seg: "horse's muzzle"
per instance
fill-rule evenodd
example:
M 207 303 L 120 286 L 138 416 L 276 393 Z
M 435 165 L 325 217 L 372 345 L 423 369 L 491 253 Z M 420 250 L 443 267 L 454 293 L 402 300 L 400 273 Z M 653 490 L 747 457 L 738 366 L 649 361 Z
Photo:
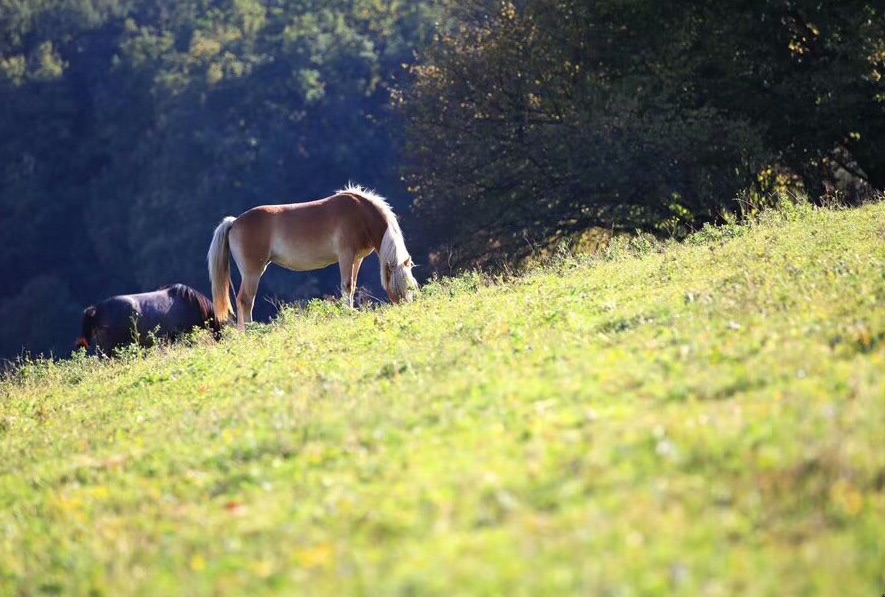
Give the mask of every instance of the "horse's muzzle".
M 85 337 L 79 337 L 76 342 L 76 346 L 84 348 L 89 349 L 90 345 L 88 341 Z

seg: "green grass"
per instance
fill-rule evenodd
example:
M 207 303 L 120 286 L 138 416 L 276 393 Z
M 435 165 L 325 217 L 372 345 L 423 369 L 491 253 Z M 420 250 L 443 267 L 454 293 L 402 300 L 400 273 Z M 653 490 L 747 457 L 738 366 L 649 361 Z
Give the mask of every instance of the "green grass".
M 683 243 L 656 244 L 641 237 L 616 243 L 604 258 L 575 258 L 504 281 L 473 275 L 429 284 L 412 305 L 356 311 L 318 302 L 215 344 L 207 338 L 111 362 L 82 357 L 66 363 L 32 362 L 0 386 L 0 593 L 199 594 L 287 593 L 524 594 L 831 594 L 878 595 L 885 585 L 885 203 L 846 212 L 797 207 L 767 214 L 752 225 L 703 230 Z

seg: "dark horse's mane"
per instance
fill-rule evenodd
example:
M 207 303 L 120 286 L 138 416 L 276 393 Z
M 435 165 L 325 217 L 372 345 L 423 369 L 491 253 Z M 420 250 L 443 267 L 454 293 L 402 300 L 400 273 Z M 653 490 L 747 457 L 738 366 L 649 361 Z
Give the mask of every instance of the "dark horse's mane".
M 212 301 L 198 291 L 183 284 L 177 283 L 175 284 L 163 286 L 158 290 L 167 290 L 173 295 L 198 306 L 204 319 L 209 322 L 211 327 L 214 331 L 218 331 L 219 327 L 215 317 L 214 307 Z

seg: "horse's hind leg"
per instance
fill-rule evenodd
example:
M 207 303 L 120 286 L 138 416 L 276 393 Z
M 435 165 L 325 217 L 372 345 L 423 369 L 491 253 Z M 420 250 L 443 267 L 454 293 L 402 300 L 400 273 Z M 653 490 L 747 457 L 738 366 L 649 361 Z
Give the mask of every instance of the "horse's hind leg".
M 236 235 L 237 231 L 235 227 L 231 232 L 230 243 L 231 255 L 240 273 L 241 281 L 236 300 L 237 306 L 237 326 L 241 331 L 245 331 L 245 323 L 252 323 L 252 312 L 260 278 L 268 265 L 265 246 L 255 247 L 246 242 L 249 238 L 242 238 L 242 234 Z
M 262 272 L 241 272 L 242 279 L 239 291 L 237 295 L 237 323 L 238 327 L 241 331 L 245 329 L 245 323 L 252 323 L 252 312 L 259 282 Z

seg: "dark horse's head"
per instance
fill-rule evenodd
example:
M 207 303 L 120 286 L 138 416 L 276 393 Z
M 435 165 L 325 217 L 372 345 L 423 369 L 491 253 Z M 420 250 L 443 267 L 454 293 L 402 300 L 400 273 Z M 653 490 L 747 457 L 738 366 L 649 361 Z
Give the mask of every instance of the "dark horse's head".
M 96 307 L 94 305 L 86 308 L 83 313 L 81 336 L 76 340 L 76 347 L 90 348 L 90 341 L 93 337 L 94 332 L 97 325 Z
M 171 294 L 183 300 L 193 306 L 200 314 L 202 327 L 211 330 L 216 339 L 220 339 L 221 335 L 221 327 L 216 318 L 213 304 L 210 299 L 198 291 L 190 287 L 183 284 L 174 284 L 164 288 Z

